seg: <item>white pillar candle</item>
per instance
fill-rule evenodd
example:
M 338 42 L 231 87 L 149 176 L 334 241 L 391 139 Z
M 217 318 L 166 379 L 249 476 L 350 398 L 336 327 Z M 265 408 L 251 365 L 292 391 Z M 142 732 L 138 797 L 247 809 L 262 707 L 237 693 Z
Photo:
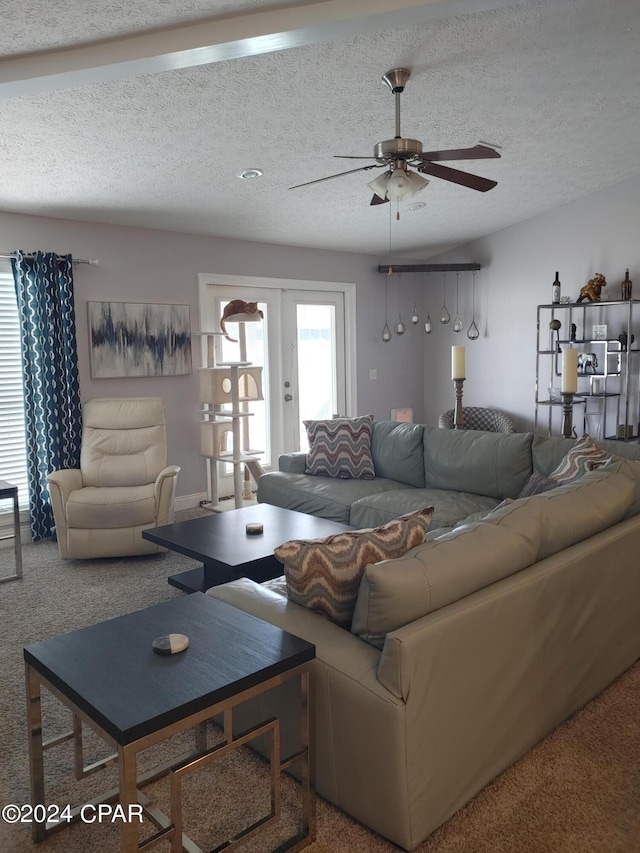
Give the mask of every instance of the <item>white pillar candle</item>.
M 451 379 L 465 379 L 465 346 L 452 346 L 452 372 Z
M 577 376 L 578 354 L 577 349 L 571 348 L 565 348 L 562 352 L 562 367 L 561 390 L 564 393 L 577 393 Z

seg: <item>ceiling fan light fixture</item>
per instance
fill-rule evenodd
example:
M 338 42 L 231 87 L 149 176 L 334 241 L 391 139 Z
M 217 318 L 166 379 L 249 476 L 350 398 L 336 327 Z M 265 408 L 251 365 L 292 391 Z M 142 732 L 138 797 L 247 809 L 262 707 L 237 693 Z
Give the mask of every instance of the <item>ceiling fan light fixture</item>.
M 429 181 L 416 173 L 400 167 L 396 167 L 387 182 L 387 197 L 393 201 L 401 201 L 411 198 L 424 189 L 429 183 Z
M 429 181 L 415 172 L 399 166 L 380 175 L 374 180 L 368 183 L 368 187 L 380 198 L 399 202 L 412 197 L 429 185 Z
M 393 171 L 387 182 L 387 197 L 393 201 L 401 201 L 413 195 L 410 178 L 406 170 L 401 167 L 396 167 Z
M 386 171 L 372 181 L 368 183 L 368 187 L 378 196 L 383 200 L 387 198 L 387 183 L 392 173 L 390 171 Z
M 430 182 L 428 179 L 424 178 L 416 172 L 410 172 L 408 173 L 412 191 L 411 196 L 415 195 L 419 192 L 426 188 L 426 187 Z

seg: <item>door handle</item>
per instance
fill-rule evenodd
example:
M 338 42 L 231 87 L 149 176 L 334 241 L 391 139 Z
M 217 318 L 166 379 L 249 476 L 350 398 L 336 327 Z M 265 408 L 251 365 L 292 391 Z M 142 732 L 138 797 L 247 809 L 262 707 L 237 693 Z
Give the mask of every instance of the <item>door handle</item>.
M 287 402 L 289 402 L 293 400 L 293 396 L 290 394 L 288 393 L 284 395 L 284 400 Z

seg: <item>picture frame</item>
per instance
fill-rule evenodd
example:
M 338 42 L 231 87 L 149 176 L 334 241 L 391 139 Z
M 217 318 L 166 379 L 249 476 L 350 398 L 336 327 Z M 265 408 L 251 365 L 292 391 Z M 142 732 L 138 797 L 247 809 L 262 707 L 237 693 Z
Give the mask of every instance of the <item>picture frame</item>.
M 592 327 L 592 340 L 601 341 L 606 341 L 607 337 L 608 329 L 607 324 L 594 324 Z
M 91 375 L 93 379 L 188 375 L 192 373 L 191 348 L 190 305 L 117 302 L 99 302 L 87 301 Z

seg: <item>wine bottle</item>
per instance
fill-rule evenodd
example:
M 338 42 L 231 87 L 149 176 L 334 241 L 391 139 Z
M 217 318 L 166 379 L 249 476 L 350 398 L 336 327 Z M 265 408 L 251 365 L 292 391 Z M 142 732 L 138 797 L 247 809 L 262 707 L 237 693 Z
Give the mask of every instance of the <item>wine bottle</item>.
M 625 278 L 621 284 L 621 296 L 622 300 L 631 300 L 632 296 L 632 283 L 629 278 L 629 270 L 627 269 L 625 274 Z
M 559 304 L 560 302 L 561 286 L 559 278 L 559 274 L 556 270 L 555 279 L 552 285 L 552 304 Z

